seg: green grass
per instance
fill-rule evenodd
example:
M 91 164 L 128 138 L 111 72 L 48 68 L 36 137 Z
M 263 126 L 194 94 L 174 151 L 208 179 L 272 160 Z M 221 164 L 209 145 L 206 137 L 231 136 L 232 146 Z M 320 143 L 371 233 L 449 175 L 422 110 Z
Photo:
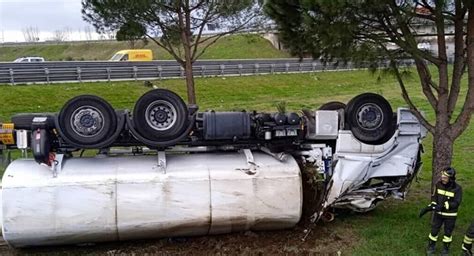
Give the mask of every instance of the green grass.
M 287 101 L 287 110 L 297 111 L 304 107 L 313 109 L 330 100 L 346 102 L 357 94 L 369 91 L 381 94 L 389 100 L 393 107 L 404 106 L 397 83 L 391 77 L 385 77 L 380 81 L 366 71 L 354 71 L 350 72 L 331 72 L 308 74 L 276 75 L 244 77 L 212 78 L 196 78 L 197 99 L 201 110 L 211 109 L 220 110 L 242 110 L 276 111 L 275 103 Z M 328 229 L 348 226 L 358 237 L 354 247 L 341 248 L 343 254 L 364 255 L 423 255 L 430 227 L 428 215 L 421 219 L 417 217 L 419 210 L 429 202 L 429 195 L 431 160 L 431 136 L 423 142 L 426 152 L 423 156 L 424 163 L 418 183 L 414 182 L 407 200 L 383 202 L 376 210 L 363 214 L 340 214 L 335 221 L 324 225 Z M 0 121 L 7 121 L 12 114 L 22 112 L 41 112 L 58 111 L 69 98 L 81 94 L 94 94 L 104 97 L 116 108 L 132 108 L 139 96 L 149 89 L 143 86 L 141 82 L 113 82 L 107 83 L 62 84 L 25 86 L 0 86 Z M 458 171 L 458 179 L 464 190 L 464 196 L 456 228 L 454 232 L 453 255 L 459 254 L 462 238 L 474 211 L 474 175 L 472 167 L 474 163 L 474 127 L 472 123 L 455 145 L 454 165 Z M 407 78 L 407 86 L 415 102 L 425 111 L 428 118 L 433 120 L 433 114 L 421 92 L 416 78 Z M 185 80 L 172 80 L 154 81 L 158 87 L 170 89 L 185 97 Z
M 26 56 L 43 56 L 47 61 L 70 60 L 107 60 L 111 58 L 115 52 L 124 49 L 129 49 L 130 47 L 127 42 L 106 42 L 94 43 L 89 43 L 56 44 L 28 46 L 8 46 L 0 47 L 0 61 L 12 61 L 19 57 Z M 223 37 L 207 50 L 201 59 L 226 59 L 281 58 L 290 57 L 288 53 L 275 49 L 269 41 L 257 35 L 251 34 L 243 34 Z M 174 58 L 170 54 L 163 49 L 159 47 L 153 42 L 149 41 L 148 45 L 142 48 L 153 50 L 155 60 L 169 60 Z
M 239 110 L 243 109 L 265 111 L 276 111 L 275 104 L 282 101 L 287 102 L 287 109 L 295 111 L 305 108 L 314 108 L 330 100 L 335 100 L 346 102 L 359 93 L 366 91 L 371 91 L 387 96 L 395 106 L 401 105 L 402 101 L 399 97 L 399 90 L 396 83 L 392 81 L 377 83 L 375 78 L 365 71 L 356 71 L 354 72 L 332 72 L 296 75 L 277 75 L 230 77 L 196 78 L 196 87 L 198 103 L 201 110 L 209 109 L 220 110 Z M 116 108 L 132 108 L 135 102 L 143 93 L 150 89 L 143 86 L 143 82 L 104 82 L 100 83 L 84 83 L 18 86 L 0 85 L 0 121 L 7 121 L 12 114 L 20 112 L 41 112 L 58 111 L 65 102 L 71 97 L 82 94 L 95 94 L 105 98 Z M 172 89 L 186 99 L 185 81 L 180 79 L 158 80 L 152 82 L 160 88 Z

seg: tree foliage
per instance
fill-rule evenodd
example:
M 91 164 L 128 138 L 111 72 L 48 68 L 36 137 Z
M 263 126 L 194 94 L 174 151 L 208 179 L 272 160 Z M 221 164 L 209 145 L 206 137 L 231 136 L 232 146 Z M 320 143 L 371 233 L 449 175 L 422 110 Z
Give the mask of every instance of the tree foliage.
M 433 136 L 433 181 L 439 172 L 451 164 L 454 142 L 468 126 L 474 110 L 474 6 L 473 0 L 269 0 L 265 7 L 266 13 L 275 20 L 283 43 L 294 53 L 301 56 L 308 54 L 324 60 L 341 60 L 353 62 L 357 64 L 370 63 L 371 67 L 379 67 L 388 60 L 391 73 L 395 75 L 402 92 L 402 97 Z M 421 88 L 436 116 L 435 122 L 429 122 L 420 112 L 405 87 L 401 69 L 401 62 L 408 58 L 412 59 L 419 77 Z M 432 52 L 417 47 L 422 38 L 432 38 L 438 51 Z M 454 43 L 454 55 L 449 57 L 447 49 L 449 39 Z M 462 80 L 467 74 L 468 80 L 464 94 L 460 94 L 463 84 Z M 433 30 L 431 34 L 422 29 L 427 27 Z M 454 27 L 453 33 L 448 33 L 447 27 Z M 456 105 L 460 109 L 456 115 Z
M 116 34 L 116 39 L 119 41 L 128 41 L 131 47 L 131 48 L 135 48 L 136 42 L 142 40 L 145 46 L 148 43 L 146 37 L 145 38 L 146 29 L 142 24 L 131 21 L 122 25 Z
M 102 33 L 108 30 L 119 30 L 121 38 L 131 37 L 136 38 L 141 36 L 149 39 L 169 52 L 185 70 L 188 93 L 188 99 L 189 103 L 195 103 L 194 82 L 192 71 L 192 64 L 214 43 L 223 36 L 234 33 L 260 25 L 261 19 L 261 3 L 254 0 L 245 0 L 239 1 L 231 0 L 110 0 L 82 0 L 82 7 L 83 18 L 94 25 L 98 32 Z M 223 29 L 205 36 L 203 32 L 209 24 L 221 24 Z

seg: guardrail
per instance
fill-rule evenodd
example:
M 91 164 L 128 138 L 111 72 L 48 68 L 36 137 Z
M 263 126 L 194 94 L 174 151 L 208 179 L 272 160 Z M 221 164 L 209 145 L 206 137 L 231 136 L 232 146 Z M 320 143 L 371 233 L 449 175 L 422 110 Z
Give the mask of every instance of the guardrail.
M 12 84 L 46 83 L 69 82 L 100 81 L 136 80 L 170 78 L 185 77 L 184 69 L 175 61 L 128 62 L 90 61 L 75 61 L 73 62 L 52 62 L 30 63 L 14 63 L 0 62 L 0 84 Z M 204 60 L 196 61 L 193 65 L 193 73 L 196 77 L 217 76 L 232 76 L 300 72 L 312 72 L 326 70 L 349 70 L 355 68 L 350 63 L 343 66 L 325 65 L 319 61 L 310 59 L 257 59 L 247 60 Z

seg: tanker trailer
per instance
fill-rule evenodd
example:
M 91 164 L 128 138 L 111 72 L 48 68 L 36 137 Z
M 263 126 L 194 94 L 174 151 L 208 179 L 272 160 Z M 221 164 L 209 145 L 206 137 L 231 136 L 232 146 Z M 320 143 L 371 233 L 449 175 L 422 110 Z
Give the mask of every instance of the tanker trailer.
M 10 246 L 17 247 L 125 240 L 147 238 L 217 234 L 247 230 L 267 230 L 291 228 L 299 222 L 302 212 L 302 168 L 312 167 L 314 179 L 324 184 L 319 201 L 313 202 L 315 210 L 311 220 L 316 221 L 339 208 L 362 212 L 371 210 L 388 197 L 403 198 L 420 167 L 421 141 L 426 132 L 412 113 L 400 107 L 394 114 L 390 105 L 382 96 L 368 93 L 353 98 L 347 105 L 332 102 L 315 111 L 303 111 L 302 115 L 294 113 L 230 112 L 199 112 L 196 106 L 186 106 L 179 96 L 168 90 L 159 89 L 147 92 L 137 102 L 133 111 L 115 109 L 103 99 L 89 95 L 74 97 L 57 113 L 35 114 L 21 114 L 12 117 L 12 122 L 0 130 L 2 141 L 10 149 L 31 150 L 35 159 L 17 159 L 7 167 L 2 180 L 1 224 L 4 238 Z M 82 156 L 84 149 L 96 149 L 98 154 Z

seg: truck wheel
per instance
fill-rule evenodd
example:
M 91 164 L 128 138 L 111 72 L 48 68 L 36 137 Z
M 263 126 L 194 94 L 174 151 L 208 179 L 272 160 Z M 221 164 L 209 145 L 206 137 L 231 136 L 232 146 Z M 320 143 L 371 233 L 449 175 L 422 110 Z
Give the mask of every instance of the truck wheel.
M 155 89 L 141 96 L 135 105 L 133 115 L 133 121 L 135 128 L 143 137 L 157 142 L 177 138 L 185 131 L 188 115 L 188 111 L 186 106 L 182 99 L 175 93 L 164 89 Z
M 332 102 L 328 102 L 320 106 L 318 110 L 336 110 L 343 109 L 343 111 L 346 107 L 346 104 L 345 104 L 341 102 L 335 101 L 330 101 Z
M 59 127 L 66 138 L 79 145 L 84 145 L 85 147 L 103 142 L 105 140 L 115 132 L 117 124 L 117 117 L 113 108 L 103 99 L 99 97 L 91 95 L 80 95 L 68 101 L 61 110 L 58 117 Z
M 392 109 L 389 103 L 386 99 L 379 95 L 371 93 L 365 93 L 355 97 L 347 104 L 346 111 L 346 122 L 355 137 L 362 142 L 374 145 L 384 143 L 393 135 L 392 122 L 393 114 Z

